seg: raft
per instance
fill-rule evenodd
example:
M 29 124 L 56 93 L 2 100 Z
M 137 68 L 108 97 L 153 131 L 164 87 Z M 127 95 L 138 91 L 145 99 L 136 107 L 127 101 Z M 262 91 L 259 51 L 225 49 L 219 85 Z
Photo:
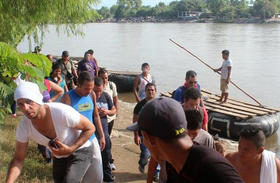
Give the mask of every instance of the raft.
M 256 125 L 262 128 L 267 138 L 276 132 L 279 128 L 280 116 L 280 110 L 270 107 L 259 106 L 254 104 L 249 103 L 239 100 L 229 98 L 227 103 L 220 104 L 217 100 L 221 97 L 220 96 L 206 90 L 201 90 L 203 97 L 204 104 L 209 116 L 208 125 L 208 130 L 212 135 L 216 135 L 233 140 L 239 140 L 239 135 L 242 129 L 247 126 Z M 171 97 L 171 93 L 162 93 L 163 96 Z

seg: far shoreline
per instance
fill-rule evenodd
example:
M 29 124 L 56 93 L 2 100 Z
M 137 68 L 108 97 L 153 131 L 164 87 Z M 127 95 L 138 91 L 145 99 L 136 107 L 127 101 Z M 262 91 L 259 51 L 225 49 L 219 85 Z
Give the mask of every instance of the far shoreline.
M 213 23 L 232 24 L 279 24 L 280 22 L 280 18 L 276 18 L 264 19 L 256 17 L 246 18 L 241 18 L 229 20 L 219 20 L 212 18 L 201 18 L 201 19 L 196 17 L 183 19 L 179 18 L 171 19 L 167 19 L 151 17 L 131 17 L 127 18 L 122 18 L 120 19 L 110 18 L 94 21 L 96 22 L 89 21 L 88 23 L 138 23 Z

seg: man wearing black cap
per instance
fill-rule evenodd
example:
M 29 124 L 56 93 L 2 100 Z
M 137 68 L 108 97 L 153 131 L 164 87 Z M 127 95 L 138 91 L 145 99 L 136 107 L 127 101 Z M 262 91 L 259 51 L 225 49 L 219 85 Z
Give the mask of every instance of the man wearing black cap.
M 214 69 L 215 72 L 221 71 L 220 89 L 222 93 L 220 98 L 219 101 L 219 102 L 226 103 L 228 98 L 228 85 L 230 81 L 231 70 L 232 68 L 232 63 L 229 57 L 229 51 L 227 50 L 223 50 L 222 53 L 222 57 L 224 61 L 223 62 L 221 67 L 217 69 Z M 224 101 L 223 99 L 224 97 Z
M 62 54 L 62 58 L 57 61 L 56 63 L 60 64 L 62 69 L 61 72 L 62 74 L 65 78 L 66 83 L 69 90 L 72 90 L 70 89 L 74 88 L 74 80 L 73 82 L 74 76 L 77 80 L 78 76 L 76 70 L 73 63 L 69 58 L 69 52 L 67 51 L 63 51 Z
M 244 183 L 244 182 L 230 163 L 216 151 L 207 147 L 193 144 L 186 132 L 187 123 L 183 109 L 179 103 L 172 99 L 163 97 L 151 100 L 145 105 L 140 114 L 138 122 L 128 127 L 127 129 L 132 130 L 140 129 L 144 138 L 144 142 L 152 155 L 157 161 L 166 161 L 174 167 L 179 176 L 183 178 L 183 182 L 208 183 L 212 182 L 219 183 Z

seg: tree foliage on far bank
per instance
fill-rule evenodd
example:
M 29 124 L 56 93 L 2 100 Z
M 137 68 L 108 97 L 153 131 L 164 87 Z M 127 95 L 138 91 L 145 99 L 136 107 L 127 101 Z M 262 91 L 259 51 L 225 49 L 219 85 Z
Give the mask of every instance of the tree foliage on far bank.
M 236 18 L 242 18 L 259 17 L 264 19 L 267 18 L 271 18 L 275 13 L 279 13 L 280 7 L 280 0 L 255 0 L 254 5 L 250 7 L 247 0 L 187 0 L 173 1 L 167 5 L 161 2 L 154 7 L 146 6 L 142 6 L 141 0 L 118 0 L 116 5 L 113 5 L 111 8 L 103 7 L 97 11 L 104 18 L 113 18 L 120 19 L 124 18 L 141 17 L 151 17 L 167 19 L 175 19 L 182 15 L 189 15 L 193 12 L 200 12 L 200 18 L 207 17 L 213 17 L 217 20 L 225 21 L 232 20 Z
M 5 42 L 13 46 L 17 46 L 26 34 L 27 35 L 34 36 L 36 42 L 39 42 L 38 37 L 39 37 L 38 32 L 44 32 L 44 31 L 48 24 L 61 25 L 63 24 L 66 31 L 73 34 L 79 33 L 79 30 L 77 28 L 78 24 L 82 24 L 88 22 L 86 21 L 95 19 L 98 15 L 94 9 L 93 11 L 93 6 L 100 0 L 0 0 L 0 42 Z

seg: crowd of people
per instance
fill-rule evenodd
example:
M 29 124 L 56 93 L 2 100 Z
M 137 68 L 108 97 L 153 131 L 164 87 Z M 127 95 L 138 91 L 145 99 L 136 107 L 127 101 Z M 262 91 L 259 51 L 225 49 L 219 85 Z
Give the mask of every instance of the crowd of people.
M 16 130 L 16 143 L 15 152 L 8 171 L 6 183 L 15 182 L 21 171 L 27 151 L 29 138 L 39 144 L 38 148 L 48 163 L 52 161 L 53 169 L 53 179 L 55 183 L 65 182 L 69 183 L 90 182 L 96 183 L 107 182 L 114 182 L 115 177 L 113 172 L 116 168 L 111 152 L 112 144 L 110 136 L 118 113 L 118 96 L 116 84 L 108 80 L 108 71 L 98 66 L 93 50 L 88 50 L 76 68 L 70 59 L 68 51 L 63 51 L 61 59 L 54 61 L 51 55 L 46 55 L 52 63 L 52 70 L 49 76 L 44 81 L 47 91 L 41 91 L 37 85 L 30 81 L 20 81 L 15 91 L 14 98 L 19 108 L 24 114 Z M 133 124 L 126 128 L 134 132 L 134 143 L 139 146 L 141 152 L 138 163 L 139 173 L 146 173 L 145 168 L 148 164 L 147 183 L 157 182 L 164 183 L 204 183 L 208 182 L 227 183 L 273 183 L 280 182 L 280 162 L 273 152 L 264 150 L 265 136 L 261 128 L 256 126 L 245 127 L 240 134 L 238 151 L 225 155 L 224 145 L 215 141 L 208 131 L 208 115 L 204 105 L 196 72 L 191 70 L 186 72 L 185 83 L 174 91 L 171 98 L 165 97 L 157 97 L 157 88 L 148 63 L 143 63 L 141 67 L 142 73 L 136 77 L 133 88 L 133 92 L 137 103 L 133 111 Z M 214 71 L 221 72 L 221 103 L 227 102 L 228 96 L 228 87 L 232 66 L 228 50 L 222 50 L 223 65 Z M 36 54 L 40 52 L 40 48 L 35 47 Z

